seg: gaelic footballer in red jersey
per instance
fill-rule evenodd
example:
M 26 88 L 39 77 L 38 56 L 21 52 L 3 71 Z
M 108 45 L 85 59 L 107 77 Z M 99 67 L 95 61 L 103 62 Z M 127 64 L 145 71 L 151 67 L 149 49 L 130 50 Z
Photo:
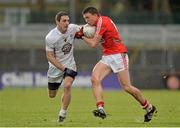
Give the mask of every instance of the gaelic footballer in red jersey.
M 127 51 L 126 47 L 125 46 L 122 42 L 122 39 L 118 32 L 118 31 L 115 25 L 112 20 L 108 17 L 104 16 L 99 16 L 97 21 L 96 22 L 96 35 L 102 37 L 104 41 L 102 44 L 103 50 L 103 55 L 108 55 L 122 53 L 126 53 Z
M 133 96 L 142 106 L 146 111 L 145 115 L 144 116 L 144 122 L 147 122 L 151 120 L 153 115 L 156 110 L 156 108 L 147 101 L 142 95 L 139 89 L 133 86 L 131 83 L 129 75 L 128 63 L 128 59 L 127 50 L 125 46 L 122 41 L 122 39 L 115 25 L 111 19 L 109 17 L 105 16 L 101 16 L 96 8 L 92 7 L 88 7 L 84 9 L 82 13 L 84 18 L 86 22 L 87 23 L 92 26 L 96 26 L 96 32 L 93 38 L 88 38 L 82 35 L 82 39 L 89 45 L 94 48 L 96 48 L 99 43 L 102 39 L 104 41 L 101 44 L 103 50 L 103 54 L 102 58 L 95 66 L 92 72 L 92 79 L 91 77 L 93 93 L 96 99 L 96 103 L 97 109 L 93 111 L 94 116 L 95 116 L 99 117 L 103 119 L 106 118 L 106 114 L 104 109 L 103 92 L 101 81 L 108 75 L 112 73 L 112 72 L 116 74 L 120 84 L 125 91 Z

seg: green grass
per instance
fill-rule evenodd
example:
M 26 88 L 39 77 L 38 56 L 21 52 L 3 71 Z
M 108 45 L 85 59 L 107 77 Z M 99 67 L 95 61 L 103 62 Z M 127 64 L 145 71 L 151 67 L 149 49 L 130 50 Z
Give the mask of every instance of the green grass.
M 91 111 L 95 108 L 95 102 L 94 98 L 90 89 L 79 89 L 73 88 L 72 93 L 72 101 L 68 111 L 68 116 L 66 121 L 62 126 L 78 126 L 83 127 L 90 126 L 94 127 L 95 126 L 99 127 L 110 126 L 115 127 L 117 126 L 122 127 L 126 126 L 131 127 L 131 126 L 138 127 L 144 127 L 148 126 L 152 127 L 155 126 L 159 127 L 178 126 L 180 127 L 180 91 L 154 90 L 143 90 L 143 95 L 147 98 L 157 107 L 158 111 L 157 116 L 153 118 L 151 122 L 147 123 L 143 123 L 143 118 L 144 112 L 139 105 L 131 96 L 126 93 L 122 91 L 104 91 L 105 105 L 105 109 L 109 116 L 104 120 L 97 118 L 93 116 Z M 53 99 L 49 99 L 47 96 L 47 88 L 4 88 L 0 93 L 0 126 L 10 126 L 8 127 L 17 126 L 35 126 L 40 127 L 44 126 L 48 127 L 53 126 L 60 126 L 56 121 L 58 112 L 60 107 L 59 103 L 60 99 L 60 95 L 62 92 L 62 87 L 59 91 L 57 97 Z

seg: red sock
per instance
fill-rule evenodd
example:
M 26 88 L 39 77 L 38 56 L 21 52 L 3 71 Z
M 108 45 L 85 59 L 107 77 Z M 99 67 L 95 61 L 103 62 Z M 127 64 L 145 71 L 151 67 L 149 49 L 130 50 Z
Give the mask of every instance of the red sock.
M 104 107 L 104 102 L 102 101 L 100 101 L 96 103 L 96 106 L 99 107 Z
M 142 104 L 141 104 L 144 110 L 145 109 L 149 106 L 149 103 L 146 99 L 145 102 Z

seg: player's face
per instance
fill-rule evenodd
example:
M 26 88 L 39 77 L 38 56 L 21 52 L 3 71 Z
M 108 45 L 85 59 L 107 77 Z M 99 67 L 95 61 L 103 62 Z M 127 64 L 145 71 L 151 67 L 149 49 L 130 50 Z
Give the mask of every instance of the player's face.
M 56 22 L 58 26 L 58 27 L 60 30 L 60 31 L 64 33 L 65 31 L 66 33 L 69 23 L 69 16 L 62 16 L 59 22 L 58 21 Z
M 86 13 L 84 14 L 83 15 L 84 20 L 85 18 L 86 23 L 87 23 L 92 26 L 95 26 L 96 24 L 96 20 L 98 19 L 98 15 L 96 14 Z

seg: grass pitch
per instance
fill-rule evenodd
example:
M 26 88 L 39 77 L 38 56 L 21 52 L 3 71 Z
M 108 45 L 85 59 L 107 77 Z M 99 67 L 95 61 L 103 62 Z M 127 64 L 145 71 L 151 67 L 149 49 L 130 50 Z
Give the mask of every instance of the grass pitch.
M 105 126 L 114 127 L 132 127 L 147 127 L 145 126 L 154 127 L 152 126 L 161 127 L 168 127 L 173 126 L 180 127 L 180 91 L 156 90 L 143 90 L 143 95 L 153 103 L 157 108 L 158 112 L 151 122 L 147 123 L 143 123 L 143 118 L 144 112 L 141 108 L 139 104 L 128 94 L 122 91 L 104 91 L 105 107 L 108 117 L 104 120 L 97 118 L 92 115 L 92 112 L 95 108 L 95 101 L 91 89 L 82 89 L 72 88 L 72 101 L 69 107 L 68 116 L 65 123 L 61 125 L 56 122 L 58 112 L 60 107 L 59 103 L 62 91 L 61 87 L 55 99 L 49 99 L 47 96 L 47 88 L 5 88 L 0 91 L 0 127 L 6 126 L 10 127 L 14 126 L 19 127 L 21 126 L 26 127 L 34 126 L 41 127 L 45 126 L 48 127 L 54 126 L 54 127 L 58 126 L 89 127 L 87 126 L 96 127 L 107 127 Z

